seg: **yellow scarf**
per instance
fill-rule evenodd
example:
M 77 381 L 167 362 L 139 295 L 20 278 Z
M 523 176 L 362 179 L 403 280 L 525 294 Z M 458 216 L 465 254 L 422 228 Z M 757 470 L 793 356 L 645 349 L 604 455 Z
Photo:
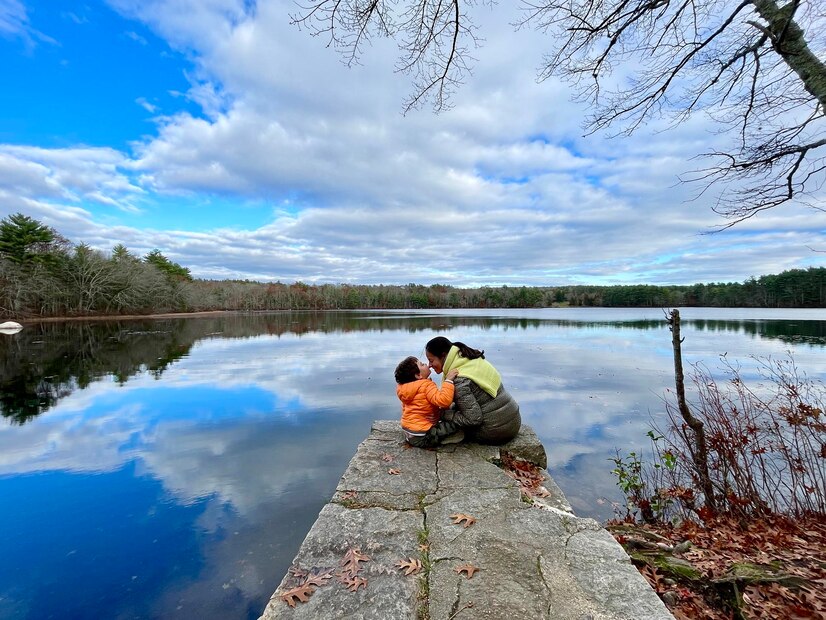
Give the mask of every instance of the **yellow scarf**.
M 480 358 L 472 359 L 468 359 L 460 355 L 458 347 L 452 346 L 447 356 L 443 365 L 443 374 L 454 368 L 459 370 L 459 376 L 465 377 L 470 379 L 491 396 L 495 397 L 501 384 L 501 377 L 498 371 L 487 360 Z

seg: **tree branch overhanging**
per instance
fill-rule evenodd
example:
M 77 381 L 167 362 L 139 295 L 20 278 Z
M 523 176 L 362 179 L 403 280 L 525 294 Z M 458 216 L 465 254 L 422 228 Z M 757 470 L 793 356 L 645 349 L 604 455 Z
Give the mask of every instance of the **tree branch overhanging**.
M 683 178 L 725 186 L 715 210 L 734 224 L 765 210 L 815 194 L 826 180 L 826 64 L 822 58 L 826 45 L 826 14 L 814 0 L 740 0 L 733 5 L 730 0 L 522 0 L 516 27 L 530 27 L 548 33 L 548 51 L 539 70 L 538 79 L 560 78 L 572 85 L 578 99 L 589 104 L 592 113 L 586 122 L 586 132 L 611 130 L 619 134 L 630 134 L 649 122 L 667 118 L 678 124 L 699 113 L 712 117 L 721 133 L 731 132 L 737 138 L 727 153 L 714 148 L 705 154 L 716 163 Z M 352 64 L 358 63 L 363 46 L 377 36 L 397 39 L 399 48 L 398 71 L 410 75 L 414 86 L 404 112 L 430 101 L 436 112 L 449 108 L 451 95 L 469 74 L 473 60 L 468 51 L 480 44 L 470 13 L 484 0 L 404 0 L 392 3 L 378 0 L 305 0 L 292 22 L 322 36 Z M 636 67 L 630 80 L 618 80 L 613 71 L 618 65 Z

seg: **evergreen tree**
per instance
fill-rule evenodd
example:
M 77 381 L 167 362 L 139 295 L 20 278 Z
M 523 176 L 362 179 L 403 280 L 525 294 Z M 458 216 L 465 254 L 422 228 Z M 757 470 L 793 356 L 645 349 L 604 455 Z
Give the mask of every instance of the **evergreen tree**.
M 20 266 L 26 266 L 34 263 L 47 264 L 53 264 L 60 255 L 64 254 L 68 242 L 52 228 L 44 225 L 30 217 L 17 212 L 0 221 L 0 256 Z

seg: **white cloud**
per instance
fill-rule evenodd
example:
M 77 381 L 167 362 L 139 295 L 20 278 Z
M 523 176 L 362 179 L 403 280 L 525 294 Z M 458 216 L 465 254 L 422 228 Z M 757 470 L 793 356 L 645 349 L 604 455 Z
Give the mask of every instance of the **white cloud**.
M 437 115 L 423 109 L 401 116 L 402 103 L 410 88 L 406 77 L 393 72 L 393 43 L 379 39 L 365 54 L 364 65 L 346 69 L 324 42 L 288 24 L 292 3 L 274 0 L 251 5 L 241 0 L 110 1 L 112 8 L 144 23 L 191 60 L 189 100 L 201 106 L 203 117 L 185 111 L 157 118 L 157 133 L 134 143 L 132 153 L 86 148 L 56 150 L 3 146 L 0 155 L 0 215 L 18 210 L 23 199 L 36 202 L 37 214 L 52 210 L 50 223 L 72 239 L 108 249 L 114 239 L 136 249 L 158 247 L 199 276 L 362 283 L 545 284 L 630 282 L 669 283 L 737 279 L 811 264 L 826 224 L 826 213 L 788 206 L 718 236 L 698 235 L 721 221 L 712 212 L 714 190 L 690 203 L 698 188 L 678 184 L 679 175 L 697 166 L 690 158 L 722 139 L 702 115 L 668 132 L 657 122 L 630 138 L 581 137 L 582 105 L 571 103 L 569 90 L 552 80 L 536 84 L 535 68 L 547 43 L 541 33 L 506 28 L 511 6 L 480 10 L 479 21 L 485 40 L 472 74 L 456 96 L 454 110 Z M 267 211 L 254 225 L 238 224 L 233 216 L 247 209 Z M 158 225 L 172 207 L 190 227 Z M 205 196 L 238 206 L 218 213 L 203 205 Z M 121 225 L 111 207 L 140 215 Z M 71 220 L 59 213 L 60 201 L 77 206 Z M 154 115 L 157 111 L 150 95 L 136 101 Z
M 53 38 L 42 32 L 32 27 L 29 18 L 25 5 L 19 0 L 0 0 L 0 37 L 8 39 L 20 39 L 29 53 L 40 42 L 52 44 L 58 44 Z
M 140 97 L 135 100 L 135 102 L 149 112 L 153 114 L 157 112 L 159 108 L 155 105 L 151 103 L 144 97 Z
M 0 190 L 22 197 L 61 200 L 77 203 L 86 200 L 115 206 L 123 211 L 131 211 L 135 209 L 131 201 L 143 193 L 142 189 L 133 183 L 124 171 L 129 162 L 123 154 L 111 148 L 89 147 L 78 147 L 62 149 L 48 149 L 36 147 L 9 145 L 0 145 Z
M 124 36 L 137 43 L 144 46 L 148 44 L 147 40 L 144 37 L 133 31 L 125 31 Z

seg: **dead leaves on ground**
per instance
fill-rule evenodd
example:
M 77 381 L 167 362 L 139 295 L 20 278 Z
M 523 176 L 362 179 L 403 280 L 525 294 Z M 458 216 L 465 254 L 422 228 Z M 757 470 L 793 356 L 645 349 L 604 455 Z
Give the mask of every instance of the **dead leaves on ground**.
M 388 470 L 388 474 L 393 475 L 397 475 L 401 474 L 401 471 L 397 469 L 392 468 Z
M 356 592 L 360 588 L 366 588 L 367 584 L 367 580 L 361 577 L 357 576 L 345 576 L 339 576 L 339 581 L 351 592 Z
M 350 548 L 343 557 L 340 563 L 340 574 L 354 577 L 361 571 L 361 564 L 370 560 L 368 556 L 364 554 L 357 548 Z
M 457 525 L 461 525 L 466 528 L 476 523 L 476 519 L 469 515 L 462 513 L 456 513 L 449 516 L 453 520 L 452 524 Z
M 361 552 L 361 548 L 349 548 L 342 557 L 337 570 L 330 568 L 321 568 L 315 567 L 309 570 L 302 569 L 298 566 L 291 566 L 288 572 L 288 578 L 285 583 L 289 589 L 282 593 L 275 594 L 290 607 L 295 607 L 297 603 L 306 603 L 317 588 L 327 585 L 335 577 L 336 581 L 340 583 L 349 591 L 354 593 L 361 589 L 367 589 L 368 581 L 363 575 L 366 563 L 371 561 L 370 557 Z M 412 557 L 395 562 L 396 571 L 402 571 L 405 576 L 416 575 L 422 570 L 422 564 L 420 560 Z M 391 567 L 379 567 L 379 572 L 394 573 Z
M 366 589 L 368 583 L 366 579 L 360 575 L 363 568 L 362 564 L 370 561 L 370 557 L 362 553 L 359 548 L 349 548 L 339 563 L 339 568 L 336 572 L 331 568 L 321 568 L 315 567 L 307 571 L 297 566 L 290 567 L 287 582 L 291 587 L 286 591 L 277 596 L 291 607 L 295 607 L 297 602 L 306 603 L 317 588 L 327 585 L 334 578 L 352 593 L 362 589 Z
M 295 607 L 297 601 L 302 603 L 307 602 L 316 588 L 309 585 L 305 584 L 287 591 L 279 597 L 291 607 Z
M 280 599 L 286 603 L 291 607 L 295 607 L 296 602 L 305 603 L 318 587 L 325 585 L 333 576 L 333 569 L 314 568 L 308 571 L 296 566 L 292 566 L 288 571 L 289 577 L 288 582 L 291 580 L 300 582 L 280 595 Z
M 475 573 L 479 571 L 479 568 L 467 562 L 466 564 L 455 567 L 453 570 L 459 574 L 465 573 L 467 579 L 471 579 Z
M 777 516 L 751 519 L 747 522 L 732 518 L 716 517 L 704 523 L 685 521 L 678 526 L 633 526 L 637 536 L 669 544 L 679 557 L 690 562 L 703 576 L 693 581 L 675 580 L 655 567 L 644 565 L 639 570 L 666 602 L 674 616 L 681 620 L 701 618 L 712 620 L 727 620 L 732 617 L 733 609 L 721 606 L 721 599 L 733 600 L 721 594 L 735 590 L 742 599 L 738 612 L 743 619 L 772 618 L 805 619 L 826 618 L 826 598 L 822 594 L 826 585 L 826 518 L 814 515 L 795 520 Z M 608 525 L 618 540 L 624 544 L 632 537 L 625 524 Z M 736 568 L 750 565 L 765 569 L 757 580 L 738 574 Z M 690 547 L 681 544 L 690 540 Z
M 547 497 L 551 494 L 543 485 L 545 478 L 541 468 L 530 462 L 512 455 L 506 452 L 502 452 L 501 457 L 502 466 L 505 473 L 519 484 L 521 493 L 528 498 L 539 497 Z
M 306 577 L 305 585 L 320 587 L 327 584 L 326 583 L 333 578 L 332 570 L 330 570 L 325 572 L 316 574 L 311 574 Z
M 397 561 L 395 565 L 401 570 L 404 571 L 405 576 L 416 574 L 421 571 L 422 567 L 421 562 L 417 559 L 411 557 L 406 560 Z

